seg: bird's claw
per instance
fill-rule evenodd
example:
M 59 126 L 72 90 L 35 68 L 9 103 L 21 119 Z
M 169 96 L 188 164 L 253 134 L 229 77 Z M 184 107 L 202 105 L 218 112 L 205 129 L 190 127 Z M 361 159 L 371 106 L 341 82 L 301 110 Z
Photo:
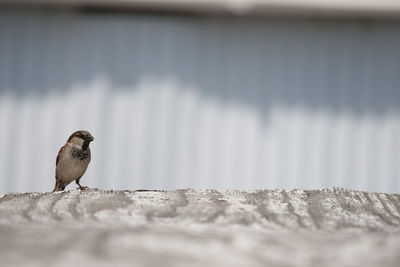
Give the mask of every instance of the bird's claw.
M 86 186 L 79 186 L 79 189 L 83 191 L 84 190 L 86 190 L 90 188 Z

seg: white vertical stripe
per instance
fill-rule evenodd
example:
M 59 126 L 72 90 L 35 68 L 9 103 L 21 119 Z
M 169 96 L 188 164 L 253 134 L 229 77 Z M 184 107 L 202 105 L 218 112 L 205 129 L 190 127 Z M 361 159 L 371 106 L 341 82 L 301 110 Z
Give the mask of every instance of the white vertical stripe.
M 32 159 L 31 155 L 35 156 L 37 152 L 37 156 L 40 156 L 40 146 L 36 149 L 39 151 L 32 151 L 30 144 L 30 135 L 31 131 L 34 131 L 35 126 L 31 123 L 35 119 L 31 116 L 33 109 L 33 101 L 25 99 L 20 103 L 20 108 L 18 112 L 16 130 L 13 137 L 9 141 L 12 147 L 9 149 L 13 150 L 13 158 L 9 162 L 15 171 L 15 186 L 16 190 L 25 192 L 29 190 L 27 184 L 29 179 L 35 179 L 35 177 L 29 178 L 31 176 L 29 170 L 32 164 Z M 21 167 L 20 164 L 24 164 L 24 167 Z M 41 145 L 40 142 L 36 144 Z
M 395 140 L 394 129 L 395 123 L 393 123 L 393 116 L 389 116 L 383 120 L 381 129 L 378 134 L 377 139 L 381 142 L 377 144 L 376 163 L 376 168 L 375 179 L 379 179 L 376 183 L 374 190 L 382 192 L 389 191 L 390 187 L 389 182 L 391 178 L 391 173 L 393 161 L 392 160 L 395 156 L 393 144 L 395 144 Z
M 195 141 L 198 145 L 198 161 L 199 165 L 197 174 L 198 178 L 196 182 L 196 187 L 201 188 L 206 188 L 208 187 L 218 179 L 214 172 L 217 167 L 215 164 L 219 159 L 215 157 L 216 153 L 215 148 L 215 137 L 218 133 L 219 115 L 218 109 L 216 103 L 211 103 L 207 100 L 200 111 L 200 115 L 198 123 L 199 131 L 198 129 L 197 137 Z
M 12 127 L 12 121 L 14 117 L 13 110 L 16 106 L 14 101 L 12 97 L 2 96 L 0 99 L 0 189 L 3 193 L 6 190 L 16 190 L 9 187 L 7 181 L 9 177 L 7 169 L 11 167 L 9 156 L 9 152 L 11 148 L 11 144 L 10 140 L 14 139 L 9 135 L 11 134 L 10 127 Z

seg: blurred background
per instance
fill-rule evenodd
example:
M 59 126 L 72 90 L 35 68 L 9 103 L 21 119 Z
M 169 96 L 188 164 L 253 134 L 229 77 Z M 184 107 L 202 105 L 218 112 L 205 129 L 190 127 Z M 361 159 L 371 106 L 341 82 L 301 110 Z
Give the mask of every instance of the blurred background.
M 191 0 L 126 0 L 122 1 L 100 0 L 12 0 L 0 0 L 0 192 L 21 191 L 51 191 L 55 184 L 54 171 L 57 152 L 73 131 L 81 129 L 90 131 L 96 140 L 91 144 L 92 161 L 81 183 L 90 187 L 105 189 L 173 189 L 177 188 L 254 189 L 294 188 L 313 189 L 336 186 L 371 191 L 400 192 L 400 2 L 393 0 L 380 1 L 264 0 Z M 75 183 L 66 189 L 76 188 Z

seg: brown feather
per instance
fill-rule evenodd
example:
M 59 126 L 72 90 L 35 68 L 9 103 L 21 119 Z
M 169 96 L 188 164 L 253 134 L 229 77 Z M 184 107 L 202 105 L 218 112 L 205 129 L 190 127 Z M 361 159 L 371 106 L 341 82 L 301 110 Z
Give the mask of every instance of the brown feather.
M 62 146 L 59 151 L 57 155 L 56 162 L 56 167 L 59 161 L 60 154 L 64 148 L 64 146 Z

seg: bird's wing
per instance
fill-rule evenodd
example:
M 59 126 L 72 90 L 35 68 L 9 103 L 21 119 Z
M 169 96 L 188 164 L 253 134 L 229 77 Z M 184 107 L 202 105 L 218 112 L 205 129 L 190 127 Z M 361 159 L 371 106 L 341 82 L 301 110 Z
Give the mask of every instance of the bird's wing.
M 57 165 L 58 164 L 60 155 L 65 146 L 62 146 L 59 151 L 57 155 L 56 162 L 56 167 Z

